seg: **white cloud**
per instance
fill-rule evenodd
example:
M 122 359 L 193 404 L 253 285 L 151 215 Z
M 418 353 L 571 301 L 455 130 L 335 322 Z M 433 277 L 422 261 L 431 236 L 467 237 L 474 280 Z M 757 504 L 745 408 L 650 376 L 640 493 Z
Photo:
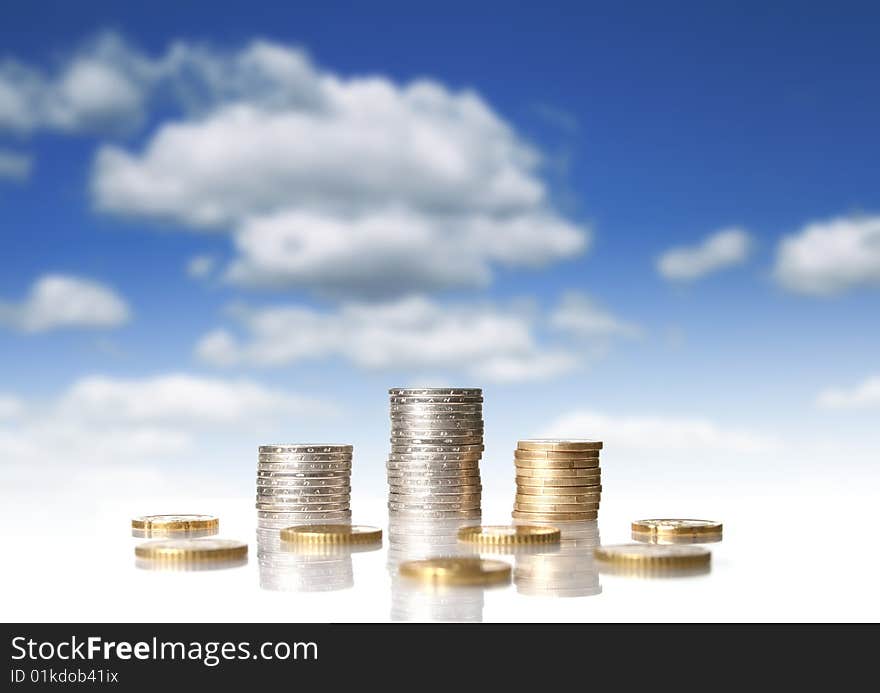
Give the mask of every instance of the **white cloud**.
M 704 239 L 699 245 L 691 247 L 679 247 L 668 250 L 658 258 L 657 269 L 664 278 L 675 281 L 692 281 L 703 277 L 716 271 L 744 263 L 748 257 L 752 244 L 749 234 L 741 228 L 732 227 L 717 232 Z
M 158 77 L 156 66 L 125 43 L 118 35 L 108 32 L 83 46 L 52 72 L 9 59 L 0 62 L 0 129 L 24 133 L 45 129 L 67 132 L 88 132 L 129 129 L 138 125 L 143 119 L 149 92 Z
M 247 380 L 230 380 L 179 373 L 127 379 L 93 375 L 77 380 L 64 391 L 47 400 L 32 400 L 26 404 L 16 398 L 16 419 L 7 423 L 0 421 L 0 478 L 6 491 L 5 481 L 13 481 L 21 487 L 46 493 L 82 480 L 89 487 L 78 491 L 92 495 L 96 482 L 112 488 L 114 495 L 135 494 L 143 489 L 121 485 L 112 481 L 131 476 L 162 477 L 161 470 L 175 469 L 175 480 L 191 479 L 199 469 L 204 488 L 223 486 L 212 472 L 224 465 L 233 470 L 253 455 L 261 437 L 294 419 L 312 422 L 334 411 L 322 402 Z M 244 441 L 239 432 L 248 431 Z
M 797 234 L 784 238 L 779 245 L 774 273 L 777 280 L 782 286 L 794 292 L 823 296 L 833 295 L 858 286 L 880 285 L 880 215 L 841 217 L 807 224 Z
M 819 394 L 816 401 L 818 406 L 825 409 L 846 409 L 850 410 L 880 408 L 880 376 L 867 377 L 864 381 L 849 389 L 837 388 L 828 389 Z
M 551 313 L 550 320 L 551 327 L 582 337 L 595 338 L 621 337 L 630 338 L 641 336 L 642 330 L 636 325 L 622 320 L 609 312 L 591 298 L 575 292 L 565 295 L 559 306 Z
M 33 166 L 33 162 L 31 156 L 0 149 L 0 180 L 4 179 L 19 182 L 27 180 L 31 174 Z
M 190 259 L 186 268 L 188 276 L 198 279 L 206 278 L 213 272 L 216 265 L 216 259 L 210 255 L 199 255 Z
M 220 366 L 243 364 L 262 366 L 278 366 L 307 360 L 341 358 L 359 367 L 367 369 L 431 370 L 438 369 L 464 370 L 475 377 L 499 381 L 542 379 L 571 370 L 577 362 L 565 349 L 540 346 L 535 335 L 535 317 L 527 311 L 486 305 L 442 305 L 421 297 L 411 297 L 388 303 L 376 304 L 349 303 L 332 312 L 323 312 L 303 307 L 288 307 L 257 309 L 239 308 L 233 311 L 245 330 L 243 340 L 226 330 L 217 330 L 205 336 L 196 347 L 197 355 L 205 361 Z
M 16 418 L 24 412 L 24 403 L 18 398 L 12 395 L 0 394 L 0 420 L 7 419 Z
M 710 453 L 721 456 L 742 455 L 773 452 L 779 448 L 780 442 L 763 435 L 747 431 L 723 428 L 714 422 L 698 418 L 687 418 L 664 416 L 615 416 L 583 409 L 563 416 L 540 433 L 548 437 L 573 438 L 594 438 L 602 440 L 608 450 L 640 454 L 658 458 L 669 455 Z
M 33 333 L 65 328 L 111 328 L 126 323 L 130 317 L 130 311 L 124 299 L 108 287 L 93 280 L 68 275 L 44 275 L 33 284 L 26 299 L 20 303 L 0 303 L 0 323 L 23 332 Z
M 195 73 L 198 87 L 181 90 L 203 94 L 197 115 L 161 125 L 139 153 L 108 144 L 100 149 L 94 163 L 92 185 L 96 207 L 106 212 L 155 218 L 197 229 L 231 231 L 239 256 L 228 270 L 229 279 L 247 285 L 302 285 L 337 292 L 388 294 L 447 286 L 483 285 L 491 279 L 493 265 L 539 267 L 586 251 L 591 236 L 587 228 L 564 218 L 553 209 L 538 171 L 541 156 L 473 91 L 456 92 L 428 79 L 401 86 L 383 77 L 343 78 L 314 66 L 301 51 L 277 44 L 256 41 L 239 53 L 223 54 L 179 43 L 165 56 L 162 69 L 183 84 L 183 73 Z

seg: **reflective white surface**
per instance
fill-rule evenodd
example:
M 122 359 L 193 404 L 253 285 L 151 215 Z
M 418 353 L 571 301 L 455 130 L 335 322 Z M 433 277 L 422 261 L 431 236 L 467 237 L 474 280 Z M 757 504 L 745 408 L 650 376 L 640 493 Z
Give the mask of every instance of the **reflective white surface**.
M 784 495 L 785 488 L 749 495 L 730 488 L 670 490 L 606 489 L 596 533 L 605 544 L 630 541 L 629 522 L 646 517 L 667 516 L 703 517 L 724 521 L 724 542 L 708 545 L 713 555 L 710 575 L 647 580 L 596 573 L 589 550 L 579 550 L 577 541 L 545 556 L 500 557 L 514 564 L 517 584 L 495 589 L 432 592 L 399 580 L 394 571 L 397 560 L 462 549 L 445 538 L 389 525 L 383 498 L 353 498 L 353 522 L 383 527 L 383 549 L 336 556 L 301 556 L 272 553 L 272 533 L 258 535 L 252 499 L 159 499 L 81 504 L 74 498 L 55 498 L 40 508 L 24 500 L 7 502 L 2 509 L 4 566 L 0 574 L 2 617 L 5 621 L 380 621 L 390 620 L 553 621 L 879 620 L 876 574 L 880 563 L 873 545 L 874 488 L 863 488 L 838 497 L 802 485 L 796 496 Z M 130 536 L 130 517 L 147 512 L 207 512 L 221 516 L 221 536 L 249 541 L 250 557 L 246 566 L 199 572 L 168 572 L 137 569 L 132 549 L 140 540 Z M 512 495 L 496 494 L 483 500 L 483 523 L 508 523 Z M 583 549 L 593 540 L 589 526 L 579 541 Z

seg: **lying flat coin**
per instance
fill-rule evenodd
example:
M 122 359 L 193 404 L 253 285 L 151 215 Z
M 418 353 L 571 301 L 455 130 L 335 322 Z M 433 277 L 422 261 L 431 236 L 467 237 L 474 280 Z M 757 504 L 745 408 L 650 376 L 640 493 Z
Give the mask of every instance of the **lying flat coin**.
M 596 468 L 573 468 L 569 469 L 547 468 L 542 468 L 538 467 L 534 468 L 517 466 L 516 471 L 517 477 L 533 478 L 550 480 L 555 479 L 582 478 L 588 478 L 596 476 L 599 470 Z
M 326 525 L 294 526 L 280 530 L 281 540 L 296 543 L 339 544 L 360 544 L 381 542 L 382 529 L 360 525 L 334 524 Z
M 511 578 L 511 566 L 503 561 L 481 559 L 474 557 L 452 557 L 450 558 L 436 558 L 417 561 L 409 561 L 401 564 L 398 571 L 401 576 L 416 579 L 433 584 L 454 585 L 488 585 L 509 583 Z
M 258 510 L 266 512 L 300 513 L 307 514 L 313 514 L 321 512 L 327 512 L 350 511 L 350 502 L 340 503 L 282 503 L 258 502 L 254 505 Z
M 479 509 L 481 500 L 478 498 L 474 500 L 458 502 L 446 502 L 432 501 L 407 503 L 388 500 L 387 507 L 393 511 L 444 511 L 442 512 L 473 510 Z
M 568 503 L 572 504 L 581 505 L 587 504 L 592 505 L 598 505 L 601 498 L 599 494 L 569 495 L 556 495 L 552 496 L 546 495 L 529 495 L 521 493 L 516 493 L 515 500 L 516 503 L 534 504 L 564 504 Z
M 258 494 L 263 497 L 285 496 L 303 498 L 320 498 L 345 495 L 346 496 L 350 495 L 351 487 L 347 486 L 313 487 L 303 488 L 299 488 L 287 486 L 274 486 L 268 487 L 262 486 L 258 486 Z
M 388 480 L 397 479 L 402 480 L 398 483 L 421 483 L 426 486 L 437 485 L 450 485 L 479 483 L 480 474 L 478 468 L 464 469 L 420 471 L 413 472 L 397 469 L 386 469 L 386 476 Z
M 287 461 L 291 462 L 306 461 L 351 461 L 353 457 L 352 453 L 270 453 L 262 452 L 258 454 L 258 461 L 279 462 Z
M 329 510 L 331 505 L 340 506 L 349 506 L 351 501 L 350 494 L 343 494 L 335 496 L 319 496 L 315 497 L 305 496 L 270 496 L 258 495 L 256 498 L 256 503 L 261 506 L 270 505 L 283 505 L 293 511 L 298 511 L 301 505 L 304 511 L 310 512 L 316 510 Z M 348 507 L 341 507 L 337 509 L 348 509 Z
M 691 545 L 623 544 L 603 546 L 596 548 L 594 554 L 597 560 L 610 563 L 630 565 L 646 565 L 654 567 L 675 568 L 690 568 L 706 566 L 711 562 L 711 552 L 704 547 Z
M 482 395 L 482 388 L 437 387 L 409 388 L 390 388 L 388 391 L 389 395 L 402 396 L 424 395 L 429 396 L 441 395 L 445 396 L 462 395 L 473 396 L 478 395 Z
M 435 404 L 432 403 L 428 404 L 390 405 L 390 415 L 393 417 L 397 415 L 405 416 L 412 414 L 416 415 L 427 414 L 471 414 L 482 415 L 483 409 L 482 405 L 478 403 L 463 404 L 449 403 Z
M 336 453 L 345 452 L 349 453 L 353 452 L 353 445 L 349 444 L 307 444 L 300 443 L 296 444 L 283 444 L 261 445 L 258 449 L 260 453 Z
M 301 462 L 296 464 L 280 463 L 259 463 L 257 471 L 272 472 L 285 472 L 291 474 L 303 472 L 350 472 L 351 468 L 351 462 Z
M 325 488 L 329 489 L 350 487 L 350 475 L 346 475 L 332 478 L 320 478 L 276 477 L 259 476 L 257 479 L 257 488 L 293 488 L 300 489 Z
M 587 459 L 599 459 L 600 455 L 599 451 L 565 452 L 541 451 L 532 451 L 514 450 L 514 459 L 539 460 L 551 459 L 556 460 Z
M 437 510 L 433 511 L 391 510 L 389 513 L 390 517 L 394 517 L 399 521 L 408 519 L 421 520 L 431 519 L 432 520 L 451 520 L 455 519 L 474 520 L 479 520 L 481 515 L 481 511 L 478 507 L 477 509 L 461 510 Z
M 197 514 L 165 514 L 163 515 L 148 515 L 136 517 L 131 520 L 131 528 L 142 532 L 161 533 L 219 530 L 219 518 L 211 515 Z
M 482 436 L 457 437 L 447 436 L 445 437 L 421 437 L 403 438 L 399 437 L 390 439 L 392 446 L 411 445 L 442 446 L 471 445 L 482 445 Z
M 406 397 L 398 396 L 389 396 L 389 406 L 403 405 L 426 404 L 451 404 L 474 405 L 481 405 L 483 401 L 483 396 L 451 396 L 447 397 L 439 396 L 410 396 Z
M 704 544 L 722 542 L 723 534 L 702 534 L 686 535 L 643 533 L 632 531 L 631 538 L 635 541 L 643 543 L 660 544 Z
M 688 536 L 721 534 L 724 526 L 718 522 L 694 519 L 648 519 L 633 522 L 631 528 L 633 532 L 664 535 Z
M 561 537 L 560 531 L 554 527 L 524 525 L 502 526 L 488 526 L 471 526 L 460 528 L 458 532 L 459 540 L 471 543 L 494 545 L 546 544 L 559 542 Z
M 231 561 L 247 557 L 248 544 L 234 540 L 226 539 L 208 539 L 179 539 L 161 540 L 144 543 L 135 547 L 135 555 L 139 558 L 162 562 Z
M 518 469 L 517 474 L 521 474 L 520 469 L 533 469 L 537 470 L 560 469 L 596 469 L 600 466 L 598 458 L 571 459 L 567 460 L 545 459 L 529 459 L 515 458 L 514 463 Z
M 481 492 L 461 493 L 430 494 L 422 493 L 403 493 L 392 491 L 389 494 L 389 501 L 403 505 L 411 504 L 415 505 L 436 504 L 440 505 L 453 503 L 454 504 L 479 503 L 481 499 Z
M 463 485 L 431 486 L 427 486 L 396 484 L 389 484 L 389 489 L 390 493 L 417 496 L 457 495 L 466 494 L 480 493 L 482 488 L 481 484 Z
M 601 495 L 601 487 L 597 485 L 589 486 L 563 486 L 559 487 L 535 486 L 536 487 L 517 484 L 517 495 L 558 497 L 559 496 L 597 496 Z
M 421 421 L 432 422 L 461 422 L 471 424 L 483 422 L 483 416 L 481 411 L 473 412 L 448 412 L 450 411 L 437 412 L 423 411 L 419 412 L 415 411 L 397 412 L 392 411 L 390 417 L 392 424 L 399 422 L 404 425 L 412 423 L 417 423 Z
M 485 447 L 481 444 L 456 445 L 408 444 L 391 446 L 390 453 L 423 455 L 444 454 L 458 453 L 462 454 L 473 453 L 482 453 Z
M 515 479 L 517 486 L 523 488 L 527 487 L 537 489 L 546 488 L 550 490 L 563 488 L 580 487 L 601 490 L 601 476 L 598 474 L 588 476 L 568 477 L 559 477 L 549 478 L 517 475 Z
M 581 512 L 553 513 L 548 513 L 530 512 L 514 510 L 512 514 L 513 519 L 524 520 L 530 522 L 548 522 L 550 523 L 589 520 L 593 520 L 597 519 L 598 511 Z
M 601 450 L 603 446 L 601 441 L 578 439 L 528 439 L 519 441 L 517 446 L 520 450 L 557 451 L 570 451 Z
M 598 511 L 599 507 L 599 502 L 587 503 L 530 503 L 514 502 L 514 509 L 520 512 L 547 513 L 574 513 Z

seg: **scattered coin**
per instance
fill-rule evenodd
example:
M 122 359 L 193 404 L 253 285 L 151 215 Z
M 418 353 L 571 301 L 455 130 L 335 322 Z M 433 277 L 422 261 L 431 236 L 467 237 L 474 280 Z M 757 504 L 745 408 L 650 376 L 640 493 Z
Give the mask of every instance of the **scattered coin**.
M 399 572 L 401 576 L 417 579 L 434 584 L 457 585 L 482 585 L 505 584 L 509 583 L 511 578 L 511 566 L 507 563 L 502 561 L 482 559 L 474 557 L 454 557 L 450 558 L 437 558 L 405 562 L 400 565 Z

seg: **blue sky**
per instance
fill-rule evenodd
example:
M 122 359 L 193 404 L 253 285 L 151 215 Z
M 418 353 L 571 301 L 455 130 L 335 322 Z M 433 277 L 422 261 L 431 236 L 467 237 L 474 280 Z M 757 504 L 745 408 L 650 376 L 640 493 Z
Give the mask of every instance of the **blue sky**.
M 700 442 L 710 454 L 744 456 L 726 434 L 799 440 L 820 428 L 858 449 L 871 449 L 880 401 L 880 187 L 880 85 L 875 30 L 880 14 L 871 4 L 747 3 L 628 3 L 617 6 L 447 3 L 434 11 L 396 3 L 248 3 L 155 3 L 143 8 L 110 3 L 10 3 L 0 33 L 0 310 L 0 413 L 5 396 L 10 414 L 0 428 L 8 457 L 24 465 L 34 437 L 56 418 L 84 431 L 110 426 L 124 435 L 182 436 L 195 447 L 221 425 L 232 456 L 253 448 L 257 435 L 339 437 L 341 421 L 372 455 L 380 455 L 385 435 L 385 388 L 424 380 L 485 385 L 492 443 L 504 452 L 517 437 L 561 427 L 605 426 L 624 448 L 639 451 L 638 421 L 692 434 L 694 420 L 714 427 Z M 238 405 L 208 415 L 197 396 L 175 422 L 164 421 L 143 391 L 175 372 L 195 379 L 169 388 L 246 382 L 284 396 L 331 400 L 337 415 L 310 413 L 291 430 L 289 418 L 271 422 L 277 402 L 258 394 L 261 428 L 238 416 Z M 70 318 L 73 287 L 60 288 L 38 328 L 28 327 L 26 298 L 43 278 L 61 275 L 100 287 Z M 257 322 L 286 336 L 314 328 L 323 338 L 270 357 Z M 395 343 L 388 309 L 406 312 L 413 347 Z M 179 469 L 185 445 L 171 455 L 143 453 L 143 468 Z M 98 61 L 99 77 L 63 91 L 76 66 Z M 486 327 L 470 341 L 454 328 L 463 314 L 477 315 Z M 305 242 L 315 257 L 280 256 L 273 242 Z M 412 257 L 425 265 L 404 285 L 389 280 Z M 413 106 L 406 89 L 420 79 L 438 88 Z M 151 160 L 147 153 L 179 126 L 187 135 Z M 387 146 L 402 131 L 424 135 L 423 147 Z M 658 271 L 659 259 L 672 251 L 686 275 Z M 383 97 L 354 89 L 365 77 L 381 77 Z M 71 389 L 90 375 L 108 381 L 78 396 Z M 378 102 L 399 125 L 372 114 L 365 126 L 359 119 Z M 279 59 L 296 66 L 288 83 L 271 70 Z M 206 276 L 192 277 L 186 268 L 195 257 L 205 257 Z M 199 176 L 188 169 L 200 157 L 220 157 Z M 253 285 L 255 272 L 278 271 L 270 287 Z M 310 104 L 312 97 L 336 105 L 338 120 Z M 200 203 L 220 216 L 193 220 Z M 415 243 L 407 229 L 421 227 L 428 241 Z M 271 128 L 285 143 L 272 152 Z M 233 268 L 250 261 L 247 280 Z

